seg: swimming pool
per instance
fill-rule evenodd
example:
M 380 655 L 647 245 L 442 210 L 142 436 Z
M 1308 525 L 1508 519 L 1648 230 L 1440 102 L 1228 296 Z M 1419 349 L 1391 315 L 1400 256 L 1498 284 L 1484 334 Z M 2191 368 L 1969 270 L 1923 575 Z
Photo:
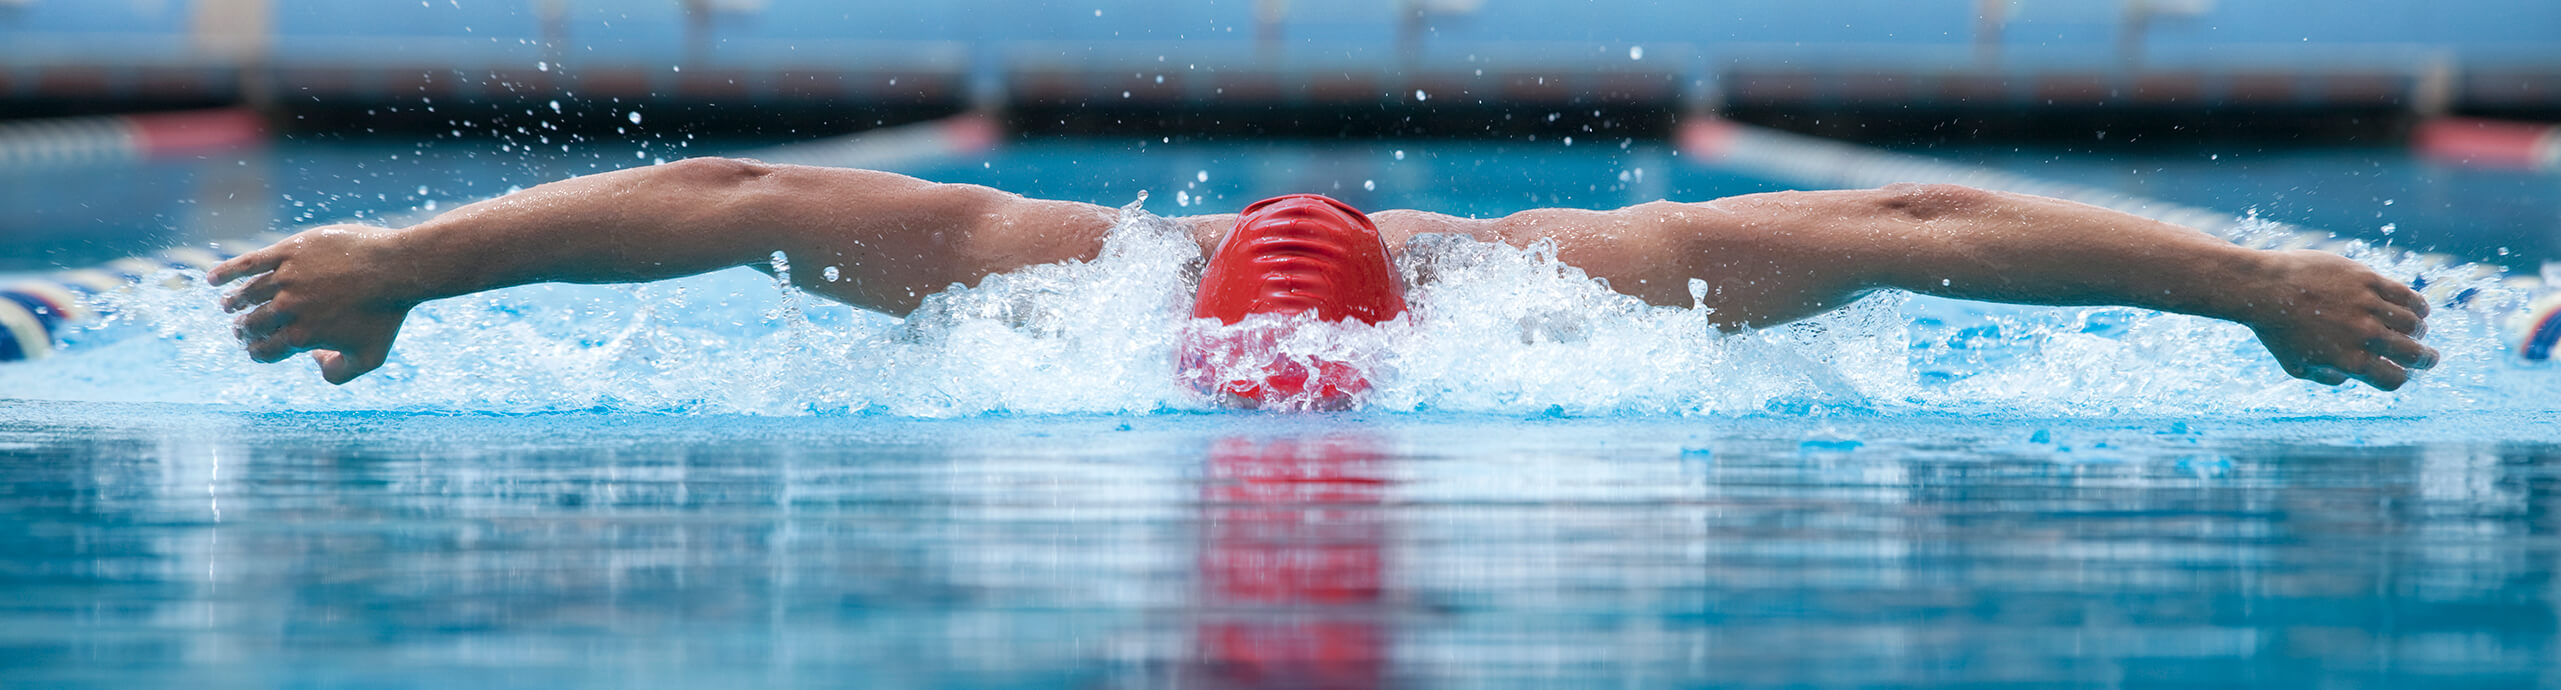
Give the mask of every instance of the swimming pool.
M 908 324 L 789 296 L 746 270 L 642 288 L 539 286 L 431 306 L 380 375 L 339 390 L 299 365 L 249 365 L 201 287 L 120 296 L 122 322 L 75 334 L 61 357 L 0 368 L 0 575 L 15 595 L 0 613 L 0 676 L 14 685 L 457 685 L 1326 686 L 1654 683 L 1846 685 L 2555 684 L 2561 376 L 2505 358 L 2483 315 L 2444 309 L 2431 325 L 2449 363 L 2395 395 L 2287 381 L 2240 328 L 2119 309 L 2022 309 L 1890 296 L 1803 326 L 1719 338 L 1694 313 L 1629 305 L 1532 252 L 1428 242 L 1404 264 L 1432 274 L 1412 330 L 1371 335 L 1395 373 L 1361 410 L 1306 416 L 1212 411 L 1172 386 L 1162 329 L 1185 281 L 1177 245 L 1133 222 L 1098 262 L 995 280 Z M 1658 141 L 1193 143 L 1170 138 L 1031 142 L 908 168 L 921 176 L 1115 204 L 1138 198 L 1155 212 L 1222 211 L 1277 191 L 1326 191 L 1366 208 L 1408 206 L 1490 215 L 1535 205 L 1601 206 L 1767 190 L 1776 183 L 1688 162 Z M 415 206 L 399 193 L 530 184 L 574 166 L 468 147 L 387 164 L 387 151 L 339 144 L 269 155 L 349 165 L 288 165 L 299 201 L 339 214 Z

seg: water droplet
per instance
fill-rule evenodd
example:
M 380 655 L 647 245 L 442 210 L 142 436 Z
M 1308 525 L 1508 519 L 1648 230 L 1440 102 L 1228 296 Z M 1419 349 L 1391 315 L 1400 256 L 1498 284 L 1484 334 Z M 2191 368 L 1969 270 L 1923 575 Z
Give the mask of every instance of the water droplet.
M 840 277 L 840 272 L 837 266 L 830 265 L 825 267 L 822 271 L 824 279 L 829 282 L 837 282 Z
M 1103 14 L 1103 10 L 1099 9 L 1095 9 L 1092 14 L 1096 17 L 1101 17 Z
M 416 194 L 422 196 L 428 195 L 430 192 L 430 188 L 424 185 L 422 185 L 416 188 Z
M 630 122 L 634 124 L 640 124 L 642 121 L 642 114 L 636 111 L 631 111 L 627 117 Z
M 1563 144 L 1569 147 L 1573 145 L 1573 139 L 1571 136 L 1563 137 Z
M 1394 159 L 1400 161 L 1405 159 L 1406 155 L 1405 151 L 1401 150 L 1396 150 L 1393 154 Z
M 1208 175 L 1205 169 L 1197 172 L 1195 177 L 1197 182 L 1201 182 L 1205 183 L 1208 179 Z
M 1178 207 L 1188 207 L 1191 203 L 1191 196 L 1185 191 L 1177 190 L 1177 201 Z
M 1363 184 L 1363 189 L 1369 191 L 1374 191 L 1376 187 L 1374 180 L 1365 180 Z
M 1629 51 L 1629 56 L 1631 60 L 1642 60 L 1645 52 L 1641 46 L 1632 46 Z
M 550 68 L 548 61 L 538 61 L 537 64 L 538 71 L 548 72 Z
M 548 104 L 549 108 L 555 113 L 559 113 L 562 111 L 562 107 L 559 101 L 555 100 L 551 100 Z
M 1428 100 L 1428 94 L 1424 91 L 1419 89 L 1414 92 L 1415 99 L 1419 102 Z
M 2384 206 L 2389 206 L 2394 205 L 2395 201 L 2391 199 L 2387 199 L 2382 202 Z

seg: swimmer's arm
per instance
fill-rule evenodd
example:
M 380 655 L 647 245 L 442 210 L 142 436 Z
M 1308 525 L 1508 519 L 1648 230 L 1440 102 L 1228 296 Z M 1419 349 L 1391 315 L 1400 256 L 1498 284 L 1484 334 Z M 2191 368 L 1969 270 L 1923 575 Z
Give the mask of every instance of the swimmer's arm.
M 400 233 L 410 255 L 437 264 L 437 276 L 426 291 L 430 299 L 535 282 L 607 283 L 658 280 L 744 265 L 764 268 L 774 252 L 784 252 L 796 267 L 795 282 L 812 293 L 900 316 L 937 291 L 1024 266 L 1092 256 L 1113 221 L 1112 210 L 1091 204 L 1030 199 L 982 186 L 934 183 L 883 171 L 767 164 L 749 160 L 699 158 L 663 165 L 574 178 L 458 209 Z M 826 267 L 838 268 L 838 280 L 824 278 Z
M 250 278 L 224 301 L 227 309 L 245 311 L 237 329 L 253 358 L 270 362 L 313 350 L 327 380 L 339 384 L 380 366 L 408 309 L 424 301 L 537 282 L 605 283 L 656 280 L 766 262 L 776 250 L 795 262 L 794 280 L 808 291 L 866 308 L 904 315 L 934 291 L 1019 267 L 1095 255 L 1114 218 L 1110 209 L 1094 205 L 1029 199 L 979 186 L 936 184 L 885 172 L 766 164 L 743 160 L 697 159 L 559 181 L 462 207 L 403 230 L 338 225 L 309 231 L 219 265 L 208 277 L 215 284 Z M 828 266 L 838 267 L 837 281 L 822 277 Z
M 1707 281 L 1706 302 L 1726 324 L 1778 324 L 1839 306 L 1873 290 L 1890 288 L 1956 298 L 2043 305 L 2124 305 L 2224 319 L 2250 326 L 2289 374 L 2333 385 L 2352 377 L 2389 391 L 2405 383 L 2409 369 L 2432 367 L 2438 354 L 2418 343 L 2429 306 L 2414 291 L 2343 257 L 2316 251 L 2278 252 L 2246 249 L 2195 230 L 2070 201 L 1942 185 L 1899 185 L 1883 189 L 1759 194 L 1696 204 L 1649 204 L 1620 211 L 1614 221 L 1658 228 L 1651 238 L 1626 245 L 1671 260 L 1649 261 L 1607 250 L 1583 252 L 1615 274 L 1614 284 L 1657 303 L 1688 304 L 1687 279 Z
M 2230 320 L 2250 326 L 2290 375 L 2333 385 L 2353 377 L 2389 391 L 2407 382 L 2409 369 L 2432 367 L 2438 353 L 2418 343 L 2429 307 L 2415 292 L 2344 257 L 2313 251 L 2275 252 L 2243 248 L 2187 228 L 2068 201 L 1942 185 L 1899 185 L 1882 189 L 1757 194 L 1699 203 L 1656 202 L 1612 211 L 1540 209 L 1486 221 L 1407 211 L 1377 215 L 1392 241 L 1420 232 L 1447 232 L 1521 245 L 1543 240 L 1556 242 L 1559 259 L 1653 304 L 1689 306 L 1691 279 L 1702 280 L 1706 293 L 1698 298 L 1721 327 L 1770 326 L 1805 318 L 1889 288 L 1956 298 L 2045 305 L 2126 305 Z

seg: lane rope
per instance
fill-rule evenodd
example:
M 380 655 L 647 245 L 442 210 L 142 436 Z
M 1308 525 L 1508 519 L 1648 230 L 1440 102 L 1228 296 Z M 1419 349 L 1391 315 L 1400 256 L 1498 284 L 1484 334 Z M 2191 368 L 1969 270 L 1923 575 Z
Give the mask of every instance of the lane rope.
M 256 112 L 244 108 L 219 109 L 149 114 L 43 119 L 0 123 L 0 169 L 40 169 L 83 166 L 182 156 L 249 146 L 262 140 L 265 128 Z

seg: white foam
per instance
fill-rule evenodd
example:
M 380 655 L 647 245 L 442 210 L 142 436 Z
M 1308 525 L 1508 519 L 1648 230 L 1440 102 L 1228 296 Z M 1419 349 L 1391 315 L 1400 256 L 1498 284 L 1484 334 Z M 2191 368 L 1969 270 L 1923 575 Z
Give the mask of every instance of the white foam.
M 216 291 L 186 272 L 107 298 L 114 317 L 71 334 L 69 351 L 46 360 L 0 366 L 0 392 L 31 399 L 226 404 L 261 410 L 385 409 L 466 412 L 528 412 L 584 409 L 947 417 L 999 413 L 1135 413 L 1215 409 L 1177 380 L 1174 353 L 1184 327 L 1216 327 L 1186 318 L 1199 264 L 1198 247 L 1171 222 L 1131 209 L 1095 260 L 1032 267 L 932 296 L 905 321 L 808 298 L 746 269 L 642 286 L 528 286 L 429 304 L 413 314 L 388 365 L 344 388 L 325 385 L 305 357 L 278 366 L 251 363 L 233 340 Z M 2445 363 L 2397 393 L 2289 380 L 2243 326 L 2122 308 L 2020 308 L 1887 293 L 1794 325 L 1742 333 L 1715 332 L 1704 309 L 1650 306 L 1590 279 L 1542 246 L 1522 249 L 1445 236 L 1418 237 L 1400 258 L 1414 311 L 1390 324 L 1296 328 L 1278 346 L 1286 355 L 1354 362 L 1377 386 L 1360 403 L 1370 410 L 1596 415 L 1737 415 L 1870 409 L 2071 416 L 2217 414 L 2347 415 L 2556 409 L 2561 375 L 2505 357 L 2496 327 L 2525 297 L 2480 276 L 2432 276 L 2480 283 L 2471 307 L 2441 309 L 2429 321 Z M 2420 269 L 2384 264 L 2379 255 L 2359 257 L 2395 276 Z

